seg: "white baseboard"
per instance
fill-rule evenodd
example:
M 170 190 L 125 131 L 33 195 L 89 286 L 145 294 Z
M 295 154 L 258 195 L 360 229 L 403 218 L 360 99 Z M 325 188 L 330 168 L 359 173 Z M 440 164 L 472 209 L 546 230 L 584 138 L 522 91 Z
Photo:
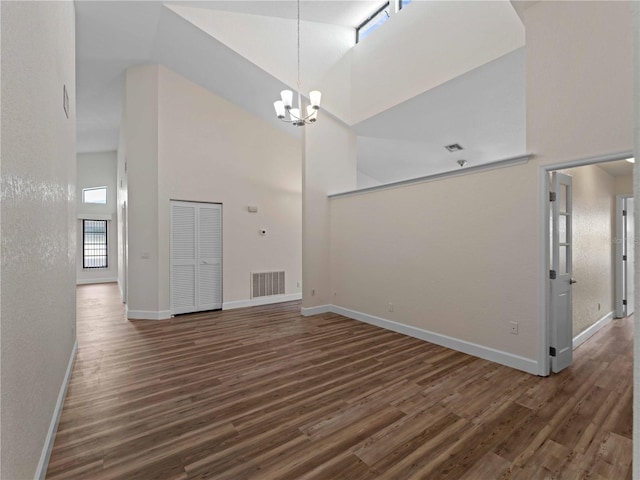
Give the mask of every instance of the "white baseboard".
M 255 298 L 251 299 L 226 302 L 222 303 L 222 309 L 225 310 L 271 304 L 299 300 L 303 297 L 301 293 L 294 293 L 292 294 L 276 295 L 272 296 Z
M 113 277 L 107 277 L 103 278 L 81 279 L 76 279 L 76 285 L 96 284 L 107 283 L 113 283 L 117 282 L 117 278 Z
M 334 305 L 322 305 L 320 306 L 304 308 L 305 307 L 301 308 L 301 316 L 312 316 L 314 315 L 333 312 Z
M 579 346 L 585 342 L 606 325 L 611 322 L 614 316 L 615 312 L 611 311 L 585 330 L 573 338 L 572 346 L 574 350 Z
M 157 320 L 165 320 L 171 318 L 171 314 L 170 310 L 164 311 L 151 311 L 131 310 L 127 307 L 125 307 L 127 319 L 132 319 Z
M 513 368 L 538 376 L 538 361 L 491 348 L 433 332 L 416 327 L 396 322 L 334 305 L 325 305 L 302 310 L 302 315 L 311 315 L 319 313 L 331 312 L 360 321 L 426 341 L 487 360 Z
M 77 352 L 78 344 L 76 339 L 70 356 L 66 372 L 61 386 L 56 404 L 45 440 L 34 478 L 34 480 L 44 480 L 52 450 L 65 398 Z

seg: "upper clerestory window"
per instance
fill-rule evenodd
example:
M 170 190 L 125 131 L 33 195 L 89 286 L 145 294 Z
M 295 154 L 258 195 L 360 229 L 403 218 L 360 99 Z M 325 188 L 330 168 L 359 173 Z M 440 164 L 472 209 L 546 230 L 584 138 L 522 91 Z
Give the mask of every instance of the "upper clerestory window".
M 107 204 L 107 186 L 103 187 L 86 188 L 82 189 L 82 203 L 103 204 Z
M 386 2 L 382 7 L 378 9 L 375 13 L 365 20 L 361 25 L 356 28 L 356 43 L 367 37 L 370 33 L 386 22 L 390 17 L 390 3 Z M 406 0 L 401 0 L 405 4 L 409 2 Z

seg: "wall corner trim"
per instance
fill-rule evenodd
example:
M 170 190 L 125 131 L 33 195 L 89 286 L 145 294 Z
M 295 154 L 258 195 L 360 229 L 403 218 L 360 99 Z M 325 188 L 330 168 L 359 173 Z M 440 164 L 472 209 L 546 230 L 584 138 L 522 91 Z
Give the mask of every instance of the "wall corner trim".
M 47 435 L 43 447 L 34 478 L 34 480 L 44 480 L 52 451 L 58 426 L 70 380 L 77 353 L 78 346 L 78 342 L 76 337 L 69 360 L 66 372 L 60 390 Z
M 303 315 L 310 315 L 316 313 L 308 313 L 304 311 L 317 309 L 319 313 L 331 312 L 389 330 L 423 340 L 467 354 L 535 375 L 540 375 L 537 361 L 506 352 L 433 332 L 364 313 L 333 305 L 327 305 L 308 309 L 303 309 Z
M 526 164 L 535 155 L 532 153 L 526 153 L 521 155 L 461 169 L 452 170 L 445 172 L 393 182 L 354 190 L 329 194 L 328 198 L 333 199 L 385 190 L 393 188 L 397 188 L 422 183 L 434 181 L 457 176 L 474 174 L 496 169 Z
M 294 293 L 290 294 L 276 295 L 265 297 L 261 297 L 243 300 L 223 302 L 222 306 L 222 310 L 226 310 L 240 308 L 273 304 L 301 300 L 303 294 L 299 293 Z
M 614 310 L 605 315 L 592 325 L 573 338 L 572 346 L 573 350 L 585 342 L 614 319 Z
M 134 310 L 130 310 L 127 306 L 126 311 L 126 317 L 131 320 L 166 320 L 171 318 L 171 313 L 169 310 L 163 311 L 150 311 Z
M 301 316 L 311 316 L 319 314 L 328 313 L 332 313 L 335 311 L 333 310 L 334 306 L 332 305 L 322 305 L 320 306 L 304 308 L 305 307 L 301 308 Z

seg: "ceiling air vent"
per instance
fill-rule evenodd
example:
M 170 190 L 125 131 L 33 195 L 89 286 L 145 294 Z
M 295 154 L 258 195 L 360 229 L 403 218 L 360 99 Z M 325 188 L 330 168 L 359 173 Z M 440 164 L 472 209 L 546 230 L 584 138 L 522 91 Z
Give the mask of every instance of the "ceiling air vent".
M 455 152 L 463 150 L 463 147 L 459 144 L 455 143 L 455 144 L 448 145 L 443 148 L 445 148 L 450 152 Z

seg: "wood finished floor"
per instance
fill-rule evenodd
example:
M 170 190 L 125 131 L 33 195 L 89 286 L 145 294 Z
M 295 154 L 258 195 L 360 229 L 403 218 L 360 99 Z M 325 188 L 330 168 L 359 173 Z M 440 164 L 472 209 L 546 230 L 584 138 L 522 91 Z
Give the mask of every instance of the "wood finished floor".
M 69 479 L 381 479 L 631 479 L 632 431 L 632 319 L 616 320 L 574 352 L 574 365 L 563 373 L 543 379 L 333 314 L 301 318 L 297 302 L 254 308 L 183 316 L 167 321 L 126 321 L 115 284 L 78 287 L 78 354 L 47 473 L 48 480 Z

